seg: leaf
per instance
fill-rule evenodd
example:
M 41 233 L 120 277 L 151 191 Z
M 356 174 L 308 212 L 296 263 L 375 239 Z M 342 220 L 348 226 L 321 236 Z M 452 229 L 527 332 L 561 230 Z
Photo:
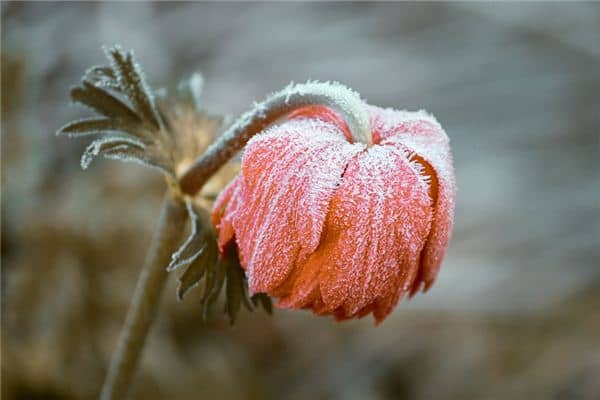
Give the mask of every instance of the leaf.
M 82 78 L 82 82 L 87 81 L 96 86 L 111 90 L 122 94 L 121 88 L 119 85 L 113 70 L 110 66 L 96 66 L 88 69 L 84 74 Z
M 191 263 L 207 248 L 209 238 L 207 234 L 210 230 L 206 225 L 205 219 L 199 218 L 198 214 L 190 200 L 186 200 L 186 206 L 191 224 L 191 232 L 187 239 L 171 257 L 172 259 L 167 268 L 169 272 Z
M 215 270 L 207 266 L 206 273 L 204 279 L 204 289 L 203 293 L 201 310 L 202 314 L 202 318 L 205 323 L 208 319 L 209 303 L 209 299 L 212 292 L 214 278 L 215 274 Z
M 164 130 L 167 132 L 174 132 L 174 127 L 168 117 L 166 113 L 169 106 L 168 102 L 165 101 L 160 99 L 156 99 L 157 107 L 157 111 L 163 123 Z
M 82 167 L 86 168 L 96 156 L 101 153 L 107 158 L 136 162 L 159 170 L 176 181 L 182 165 L 199 156 L 208 145 L 211 138 L 219 128 L 216 119 L 193 107 L 190 101 L 198 105 L 201 93 L 202 79 L 200 74 L 194 74 L 185 85 L 191 100 L 182 99 L 165 90 L 163 95 L 153 92 L 146 83 L 142 70 L 135 60 L 132 52 L 124 52 L 118 45 L 104 51 L 111 64 L 91 67 L 85 73 L 79 85 L 71 89 L 70 94 L 73 101 L 89 108 L 99 115 L 95 117 L 71 122 L 60 128 L 57 133 L 77 137 L 93 134 L 136 138 L 143 142 L 143 146 L 130 146 L 125 143 L 112 143 L 114 139 L 103 139 L 102 146 L 97 142 L 90 146 L 82 156 Z M 200 242 L 194 245 L 196 251 L 186 254 L 183 265 L 189 263 L 200 250 Z
M 130 109 L 128 105 L 104 89 L 96 86 L 84 80 L 82 86 L 78 86 L 71 89 L 70 94 L 73 101 L 80 103 L 89 107 L 101 114 L 107 117 L 129 121 L 133 123 L 140 123 L 141 121 L 134 111 Z
M 205 290 L 203 302 L 203 317 L 205 322 L 207 320 L 208 312 L 211 305 L 215 303 L 218 298 L 222 288 L 225 281 L 225 277 L 226 273 L 224 267 L 218 258 L 217 261 L 213 264 L 213 276 L 214 278 L 211 283 L 211 288 Z
M 210 264 L 207 260 L 202 259 L 192 263 L 186 270 L 178 279 L 179 283 L 177 291 L 177 296 L 179 300 L 182 300 L 185 294 L 191 289 L 197 286 L 200 281 L 204 276 Z
M 201 209 L 197 209 L 192 203 L 189 199 L 185 202 L 191 224 L 191 230 L 190 234 L 186 240 L 172 256 L 172 260 L 167 268 L 168 271 L 172 271 L 188 264 L 188 267 L 179 279 L 179 285 L 177 293 L 179 299 L 181 300 L 187 291 L 196 286 L 202 278 L 206 275 L 212 274 L 215 267 L 218 262 L 218 251 L 216 241 L 211 229 L 207 224 L 208 216 L 205 215 L 201 218 L 198 214 L 205 214 Z M 212 281 L 210 287 L 205 287 L 204 295 L 205 299 L 212 291 Z
M 234 323 L 240 308 L 243 291 L 242 282 L 235 266 L 229 264 L 226 268 L 227 275 L 226 298 L 226 311 L 230 320 L 230 324 Z
M 198 236 L 188 238 L 195 243 L 186 248 L 187 244 L 184 244 L 180 250 L 178 250 L 179 254 L 172 254 L 173 259 L 167 268 L 167 271 L 171 272 L 183 266 L 188 265 L 192 263 L 207 250 L 208 245 L 205 242 L 203 238 Z
M 231 246 L 227 251 L 227 259 L 228 265 L 234 272 L 237 275 L 235 279 L 238 281 L 239 290 L 241 294 L 241 299 L 246 308 L 250 311 L 252 311 L 253 307 L 248 297 L 248 289 L 247 280 L 243 269 L 240 263 L 238 254 L 236 250 Z
M 123 150 L 123 146 L 137 147 L 143 151 L 144 147 L 143 143 L 137 139 L 125 136 L 116 135 L 112 136 L 103 137 L 92 142 L 85 150 L 81 158 L 81 165 L 83 169 L 87 169 L 92 160 L 100 154 L 117 147 Z
M 103 79 L 114 80 L 116 83 L 116 77 L 111 67 L 109 66 L 95 66 L 88 69 L 84 74 L 84 79 L 99 79 L 97 78 Z
M 64 125 L 57 131 L 57 135 L 61 135 L 65 134 L 71 137 L 81 136 L 94 134 L 113 131 L 116 130 L 114 121 L 109 118 L 90 118 L 88 119 L 82 119 L 70 122 Z
M 149 122 L 155 129 L 160 129 L 161 125 L 161 121 L 153 101 L 153 97 L 145 81 L 142 71 L 138 64 L 134 62 L 132 52 L 123 52 L 117 45 L 112 48 L 107 50 L 108 57 L 112 59 L 113 70 L 116 76 L 117 81 L 123 91 L 131 102 L 135 111 L 141 116 L 142 120 Z
M 136 129 L 140 125 L 133 125 L 126 121 L 100 117 L 102 118 L 92 118 L 73 121 L 60 128 L 57 132 L 58 135 L 66 135 L 70 137 L 77 137 L 98 134 L 110 134 L 116 132 L 121 132 L 132 135 L 138 136 Z
M 209 221 L 209 217 L 204 209 L 194 206 L 191 200 L 186 200 L 186 205 L 191 223 L 191 232 L 185 241 L 172 256 L 172 260 L 167 268 L 170 272 L 187 264 L 187 270 L 180 276 L 177 294 L 179 301 L 191 289 L 197 286 L 204 278 L 201 302 L 201 311 L 203 320 L 206 321 L 211 307 L 218 299 L 224 285 L 225 287 L 225 311 L 232 325 L 237 318 L 242 302 L 248 310 L 253 311 L 253 305 L 260 304 L 268 313 L 272 313 L 270 298 L 264 294 L 254 296 L 251 301 L 248 297 L 247 281 L 235 248 L 230 247 L 225 254 L 220 256 L 215 236 Z
M 204 79 L 201 73 L 197 72 L 191 75 L 188 79 L 182 80 L 179 84 L 178 89 L 178 93 L 181 100 L 186 101 L 191 104 L 196 111 L 201 111 L 201 98 L 203 90 L 204 84 Z
M 251 300 L 255 307 L 261 306 L 269 315 L 271 315 L 273 310 L 272 307 L 272 302 L 270 297 L 264 293 L 257 293 L 253 296 L 252 296 Z
M 105 158 L 117 160 L 125 162 L 134 162 L 148 167 L 157 169 L 165 174 L 169 175 L 171 174 L 169 161 L 163 158 L 161 153 L 154 153 L 151 147 L 140 148 L 127 145 L 120 145 L 101 151 Z
M 202 298 L 202 304 L 201 308 L 202 312 L 202 319 L 206 322 L 208 318 L 208 313 L 210 308 L 218 298 L 225 281 L 225 269 L 219 260 L 216 260 L 216 262 L 212 264 L 207 264 L 207 270 L 204 282 L 204 290 Z

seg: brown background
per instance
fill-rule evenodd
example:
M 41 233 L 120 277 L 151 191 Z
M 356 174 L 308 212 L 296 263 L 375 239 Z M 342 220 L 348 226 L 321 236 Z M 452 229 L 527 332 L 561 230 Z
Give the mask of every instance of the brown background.
M 453 241 L 438 281 L 430 292 L 404 303 L 377 329 L 369 319 L 340 324 L 302 312 L 277 311 L 274 317 L 245 313 L 232 329 L 218 311 L 208 326 L 200 322 L 198 296 L 194 294 L 181 303 L 175 301 L 175 276 L 165 294 L 165 308 L 151 336 L 133 394 L 135 399 L 435 399 L 600 399 L 600 6 L 596 4 L 508 4 L 208 3 L 152 4 L 2 3 L 2 399 L 89 399 L 97 393 L 156 220 L 163 185 L 159 176 L 138 166 L 97 160 L 86 173 L 78 168 L 78 158 L 87 141 L 57 138 L 52 133 L 66 121 L 85 114 L 69 104 L 67 92 L 88 66 L 104 62 L 100 45 L 117 43 L 135 50 L 153 86 L 169 85 L 198 68 L 206 78 L 204 104 L 208 111 L 236 116 L 254 101 L 292 81 L 337 79 L 359 91 L 372 104 L 412 109 L 425 108 L 436 115 L 451 137 L 459 188 Z

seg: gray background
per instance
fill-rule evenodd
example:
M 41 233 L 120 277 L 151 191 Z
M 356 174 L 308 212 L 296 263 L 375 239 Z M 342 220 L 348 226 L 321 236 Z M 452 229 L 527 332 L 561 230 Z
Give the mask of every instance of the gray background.
M 401 303 L 381 327 L 374 328 L 370 319 L 340 324 L 302 312 L 278 311 L 273 318 L 247 313 L 232 330 L 217 312 L 213 323 L 202 327 L 194 296 L 181 303 L 174 302 L 174 287 L 167 290 L 165 311 L 152 335 L 134 396 L 138 398 L 343 398 L 598 398 L 600 386 L 592 377 L 600 375 L 600 320 L 600 8 L 598 4 L 364 3 L 129 3 L 2 3 L 2 394 L 14 398 L 46 394 L 61 398 L 88 398 L 97 391 L 158 213 L 162 181 L 141 167 L 98 161 L 85 173 L 78 168 L 78 157 L 87 141 L 69 141 L 52 135 L 61 124 L 85 113 L 69 105 L 68 90 L 88 66 L 104 62 L 100 45 L 118 43 L 135 50 L 152 86 L 172 85 L 191 71 L 202 70 L 206 80 L 203 102 L 208 111 L 234 116 L 292 80 L 337 80 L 359 91 L 371 104 L 413 110 L 424 108 L 436 115 L 451 138 L 458 184 L 454 238 L 437 282 L 429 293 Z

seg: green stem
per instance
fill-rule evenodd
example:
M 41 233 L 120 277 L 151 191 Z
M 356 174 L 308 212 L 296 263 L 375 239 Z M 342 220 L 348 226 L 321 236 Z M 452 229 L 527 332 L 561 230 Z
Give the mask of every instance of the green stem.
M 104 400 L 118 400 L 126 397 L 131 381 L 139 363 L 140 356 L 148 333 L 159 307 L 161 296 L 168 274 L 166 267 L 171 259 L 171 255 L 179 246 L 182 238 L 187 216 L 185 205 L 168 191 L 165 197 L 159 223 L 150 248 L 145 265 L 139 277 L 138 281 L 116 349 L 113 355 L 100 398 Z

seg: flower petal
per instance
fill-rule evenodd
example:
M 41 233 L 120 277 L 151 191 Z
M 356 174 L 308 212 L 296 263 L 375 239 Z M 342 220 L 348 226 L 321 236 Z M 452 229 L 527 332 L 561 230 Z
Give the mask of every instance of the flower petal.
M 453 220 L 454 202 L 456 187 L 448 137 L 435 118 L 422 111 L 412 113 L 374 107 L 370 107 L 372 128 L 381 145 L 391 145 L 407 151 L 412 154 L 411 159 L 421 171 L 423 176 L 430 180 L 430 193 L 434 206 L 432 229 L 422 255 L 421 265 L 419 275 L 412 288 L 413 294 L 423 286 L 426 291 L 433 283 L 438 272 L 450 239 Z
M 331 123 L 337 126 L 343 134 L 346 139 L 351 142 L 353 141 L 352 135 L 348 126 L 344 119 L 334 110 L 328 107 L 319 105 L 312 105 L 299 108 L 288 115 L 288 119 L 303 117 L 312 118 Z
M 216 227 L 218 234 L 217 240 L 220 252 L 223 254 L 226 246 L 235 236 L 233 225 L 233 221 L 241 201 L 241 190 L 242 180 L 239 174 L 219 195 L 215 201 L 211 215 L 212 224 Z
M 348 165 L 341 183 L 333 196 L 319 247 L 304 264 L 292 290 L 280 300 L 280 305 L 293 308 L 311 306 L 316 313 L 333 313 L 338 320 L 364 315 L 371 311 L 380 310 L 375 316 L 379 323 L 391 310 L 404 290 L 408 289 L 407 281 L 415 274 L 416 261 L 423 247 L 430 228 L 431 214 L 431 203 L 426 186 L 420 179 L 402 152 L 394 148 L 375 145 L 352 159 Z M 322 298 L 315 301 L 316 281 Z M 313 278 L 315 271 L 319 271 L 318 279 Z
M 233 224 L 242 260 L 246 262 L 250 292 L 271 292 L 282 285 L 295 266 L 303 262 L 318 247 L 330 200 L 348 162 L 356 154 L 364 149 L 364 144 L 349 144 L 337 126 L 321 120 L 300 118 L 290 120 L 254 137 L 248 144 L 242 162 L 242 194 L 244 205 L 237 212 Z

